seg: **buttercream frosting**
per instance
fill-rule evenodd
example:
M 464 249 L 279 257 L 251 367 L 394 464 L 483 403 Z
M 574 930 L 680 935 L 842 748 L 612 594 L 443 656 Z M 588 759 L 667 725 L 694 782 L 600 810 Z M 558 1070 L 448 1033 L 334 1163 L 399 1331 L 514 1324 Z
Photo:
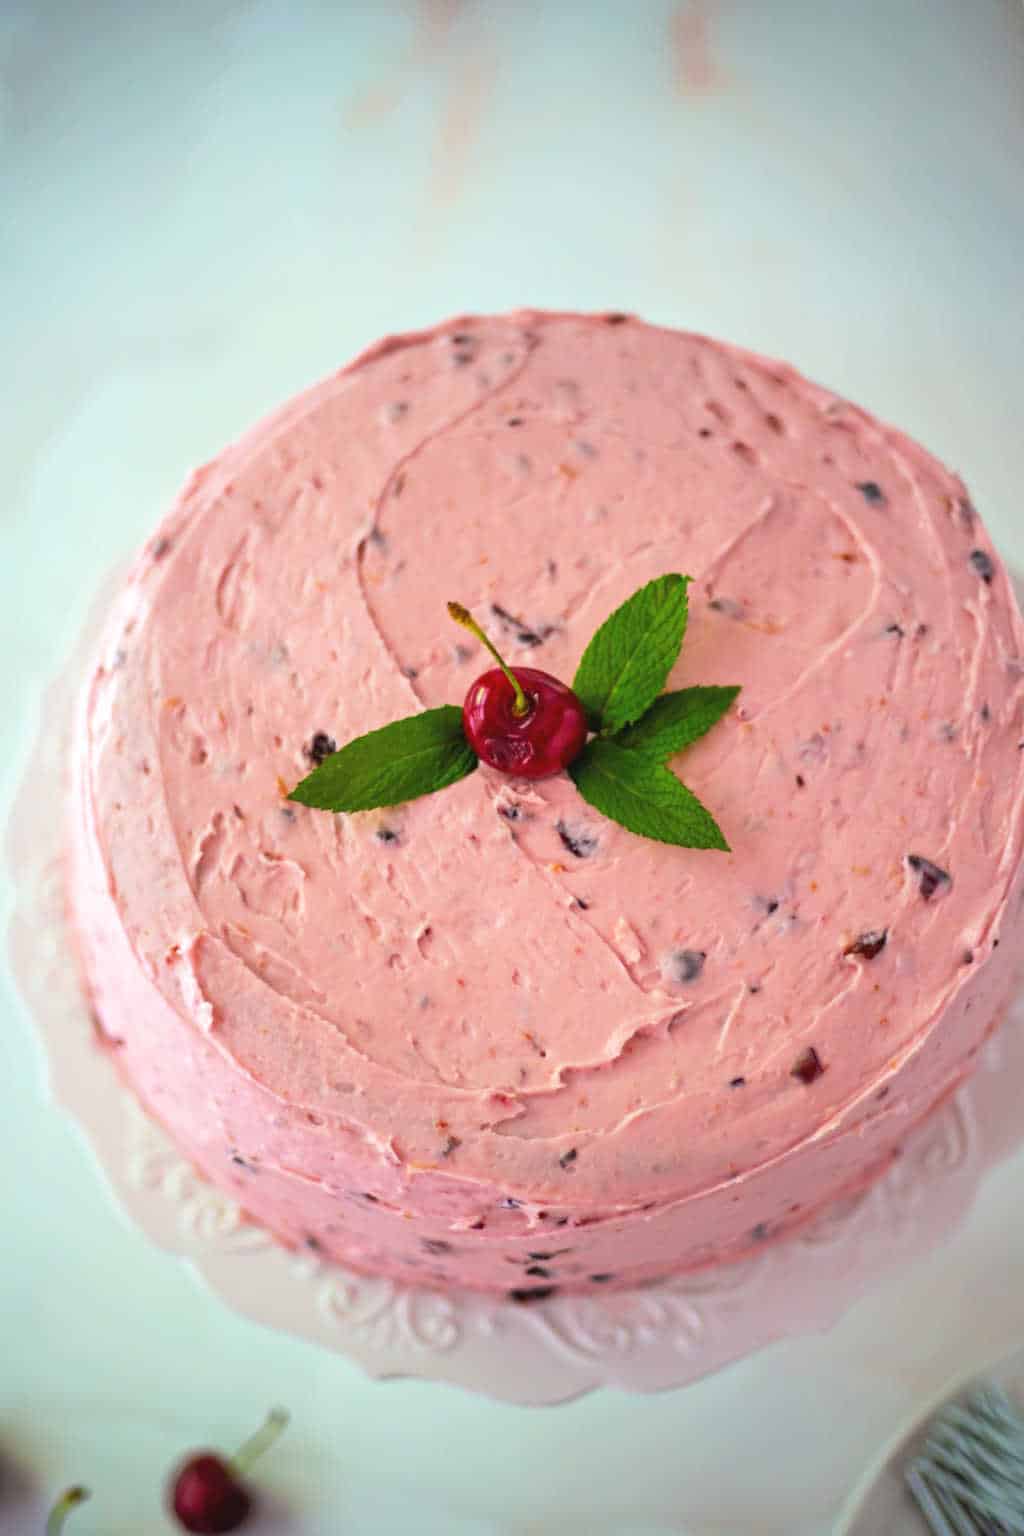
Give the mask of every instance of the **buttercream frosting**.
M 374 1273 L 530 1295 L 639 1281 L 741 1254 L 881 1171 L 912 1125 L 955 1086 L 1007 1000 L 1021 893 L 1024 633 L 1008 579 L 962 483 L 907 438 L 777 362 L 624 317 L 520 313 L 389 339 L 288 405 L 195 474 L 141 556 L 114 612 L 84 694 L 75 745 L 71 899 L 99 1029 L 128 1080 L 198 1165 L 284 1240 Z M 669 685 L 742 684 L 738 706 L 673 765 L 721 823 L 731 854 L 672 848 L 634 835 L 587 807 L 566 775 L 526 785 L 484 767 L 450 789 L 394 809 L 339 817 L 288 804 L 283 793 L 308 772 L 315 737 L 338 743 L 421 708 L 457 702 L 490 661 L 446 621 L 445 600 L 457 597 L 490 625 L 510 659 L 569 679 L 595 627 L 641 584 L 670 570 L 692 576 L 688 638 Z

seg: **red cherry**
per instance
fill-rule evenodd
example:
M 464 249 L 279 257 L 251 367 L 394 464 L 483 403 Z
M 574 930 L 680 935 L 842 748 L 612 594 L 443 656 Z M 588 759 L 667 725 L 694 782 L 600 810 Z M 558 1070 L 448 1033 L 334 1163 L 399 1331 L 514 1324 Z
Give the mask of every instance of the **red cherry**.
M 497 667 L 483 674 L 469 688 L 463 710 L 464 729 L 469 743 L 483 762 L 508 774 L 537 780 L 560 772 L 579 754 L 586 741 L 588 729 L 585 711 L 578 697 L 567 685 L 546 672 L 531 668 L 515 668 L 511 673 L 525 697 L 526 711 L 516 710 L 521 697 L 504 671 Z
M 178 1521 L 187 1531 L 209 1536 L 234 1530 L 245 1521 L 252 1508 L 252 1498 L 240 1480 L 257 1459 L 272 1445 L 287 1425 L 289 1415 L 282 1409 L 274 1409 L 260 1428 L 229 1462 L 212 1451 L 193 1452 L 172 1475 L 168 1489 L 169 1502 Z
M 588 726 L 583 706 L 573 690 L 550 674 L 533 668 L 511 669 L 467 609 L 456 601 L 447 603 L 450 617 L 480 640 L 499 665 L 476 680 L 468 692 L 463 709 L 464 732 L 480 760 L 510 775 L 538 779 L 558 773 L 578 755 L 587 740 Z
M 172 1507 L 177 1520 L 188 1532 L 211 1534 L 229 1532 L 241 1525 L 251 1511 L 251 1497 L 238 1481 L 234 1471 L 221 1457 L 210 1451 L 193 1455 L 182 1464 L 173 1476 L 172 1489 Z

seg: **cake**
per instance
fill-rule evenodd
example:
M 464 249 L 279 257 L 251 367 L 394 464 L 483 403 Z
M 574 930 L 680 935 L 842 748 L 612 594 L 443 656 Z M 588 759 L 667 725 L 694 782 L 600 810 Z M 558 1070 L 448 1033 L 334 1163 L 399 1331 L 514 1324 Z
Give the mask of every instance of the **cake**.
M 916 1125 L 961 1082 L 1011 996 L 1022 889 L 1024 631 L 1009 581 L 962 483 L 915 443 L 777 362 L 625 316 L 528 313 L 465 319 L 385 341 L 283 408 L 195 474 L 142 553 L 110 618 L 76 718 L 69 888 L 72 919 L 99 1037 L 133 1091 L 197 1167 L 282 1241 L 356 1270 L 426 1285 L 468 1287 L 530 1301 L 558 1292 L 629 1286 L 735 1259 L 877 1177 Z M 365 732 L 434 705 L 459 704 L 488 659 L 447 621 L 445 601 L 455 597 L 484 619 L 510 660 L 569 680 L 592 633 L 636 589 L 667 571 L 691 576 L 688 638 L 669 685 L 741 684 L 736 706 L 672 766 L 719 820 L 731 852 L 665 846 L 599 815 L 565 774 L 529 783 L 485 767 L 442 791 L 390 808 L 332 816 L 286 798 L 314 761 Z

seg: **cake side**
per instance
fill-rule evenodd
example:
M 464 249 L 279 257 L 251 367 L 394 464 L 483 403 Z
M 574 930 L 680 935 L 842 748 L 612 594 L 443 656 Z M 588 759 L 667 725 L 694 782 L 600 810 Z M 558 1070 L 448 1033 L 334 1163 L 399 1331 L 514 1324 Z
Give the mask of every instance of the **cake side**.
M 370 1270 L 502 1289 L 632 1281 L 735 1254 L 875 1172 L 917 1119 L 960 1077 L 1009 993 L 1021 859 L 1020 622 L 1008 583 L 961 485 L 915 445 L 782 367 L 695 337 L 591 317 L 529 315 L 461 322 L 386 344 L 294 403 L 200 474 L 149 546 L 109 631 L 79 729 L 72 896 L 95 1005 L 129 1079 L 194 1159 L 280 1235 Z M 686 781 L 714 808 L 735 850 L 729 857 L 651 845 L 592 814 L 565 779 L 525 788 L 484 770 L 442 794 L 389 812 L 337 819 L 285 805 L 278 791 L 307 769 L 302 750 L 321 729 L 340 742 L 418 707 L 460 701 L 476 665 L 443 630 L 443 600 L 452 594 L 495 616 L 513 657 L 569 677 L 595 624 L 638 584 L 671 568 L 693 573 L 691 632 L 673 684 L 742 682 L 741 711 L 678 762 Z M 861 938 L 885 931 L 885 944 L 869 958 Z

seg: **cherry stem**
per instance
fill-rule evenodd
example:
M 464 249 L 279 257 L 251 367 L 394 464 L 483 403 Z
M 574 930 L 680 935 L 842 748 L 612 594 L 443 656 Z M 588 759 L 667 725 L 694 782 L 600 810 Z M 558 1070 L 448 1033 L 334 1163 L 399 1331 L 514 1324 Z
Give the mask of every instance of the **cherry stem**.
M 289 1414 L 285 1409 L 275 1408 L 268 1415 L 264 1423 L 240 1448 L 231 1460 L 230 1464 L 232 1471 L 241 1476 L 263 1455 L 278 1438 L 289 1423 Z
M 474 635 L 491 654 L 512 686 L 515 694 L 512 710 L 513 714 L 519 717 L 525 716 L 529 712 L 530 706 L 529 701 L 520 683 L 483 629 L 474 619 L 468 609 L 456 602 L 449 602 L 447 606 L 449 615 L 453 620 Z
M 89 1490 L 79 1485 L 69 1488 L 63 1493 L 50 1512 L 46 1527 L 46 1536 L 59 1536 L 68 1515 L 71 1511 L 90 1497 Z

